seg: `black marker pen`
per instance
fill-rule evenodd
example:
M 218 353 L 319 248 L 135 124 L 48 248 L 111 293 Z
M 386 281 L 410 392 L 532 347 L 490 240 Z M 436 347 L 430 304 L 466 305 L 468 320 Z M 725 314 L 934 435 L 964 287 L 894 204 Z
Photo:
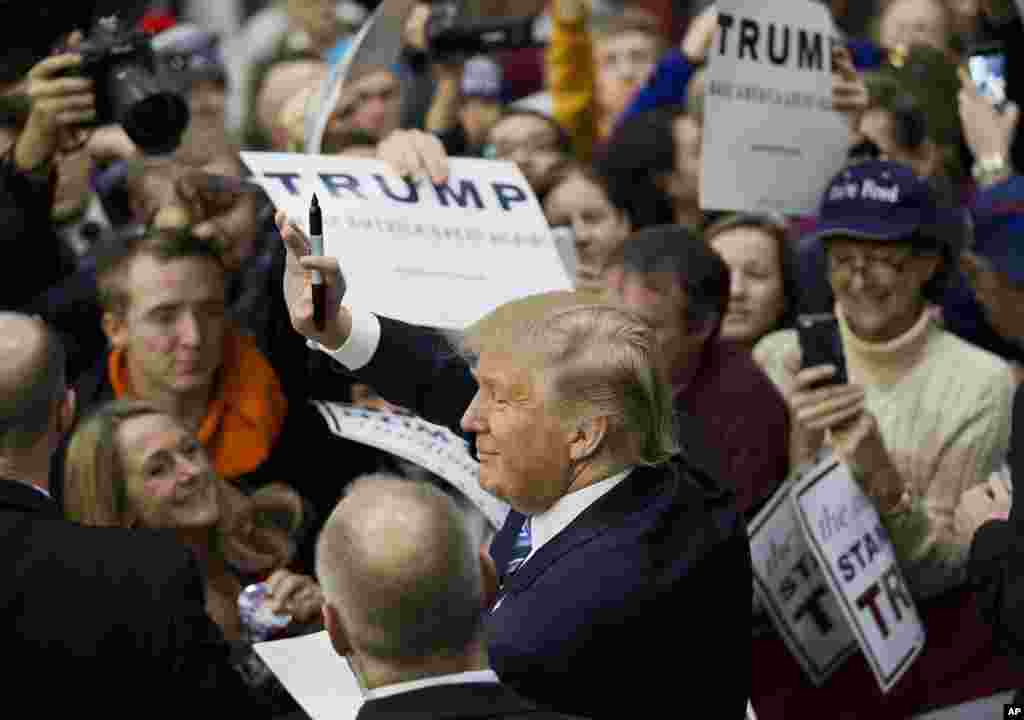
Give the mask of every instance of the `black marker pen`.
M 326 298 L 326 286 L 319 271 L 313 269 L 312 276 L 313 319 L 315 328 L 319 331 L 325 330 Z M 323 255 L 322 215 L 316 194 L 313 193 L 309 214 L 310 239 L 312 248 L 312 254 L 318 256 Z

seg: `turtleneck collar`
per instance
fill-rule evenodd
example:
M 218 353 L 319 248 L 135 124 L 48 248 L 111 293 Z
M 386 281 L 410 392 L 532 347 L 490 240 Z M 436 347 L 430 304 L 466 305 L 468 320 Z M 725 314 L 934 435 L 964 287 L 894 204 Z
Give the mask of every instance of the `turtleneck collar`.
M 846 321 L 841 305 L 837 302 L 835 307 L 840 329 L 850 383 L 868 387 L 893 386 L 904 377 L 918 364 L 929 338 L 937 330 L 929 313 L 924 310 L 915 324 L 903 334 L 889 341 L 877 343 L 864 340 L 855 336 Z

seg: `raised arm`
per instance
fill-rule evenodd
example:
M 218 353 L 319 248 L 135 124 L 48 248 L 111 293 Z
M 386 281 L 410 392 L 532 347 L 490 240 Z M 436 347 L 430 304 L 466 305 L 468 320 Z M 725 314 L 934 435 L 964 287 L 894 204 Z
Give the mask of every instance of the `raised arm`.
M 363 309 L 349 307 L 343 301 L 346 285 L 340 264 L 335 258 L 310 256 L 310 244 L 302 230 L 279 211 L 276 219 L 287 250 L 284 274 L 284 294 L 293 327 L 336 361 L 332 365 L 336 370 L 367 384 L 389 402 L 407 408 L 428 420 L 458 431 L 461 417 L 477 388 L 466 360 L 440 331 L 375 316 Z M 427 176 L 436 182 L 443 182 L 448 175 L 447 156 L 439 140 L 431 134 L 420 131 L 397 131 L 380 145 L 379 156 L 403 175 Z M 321 271 L 328 288 L 328 320 L 322 333 L 316 330 L 312 321 L 312 298 L 310 274 L 313 269 Z

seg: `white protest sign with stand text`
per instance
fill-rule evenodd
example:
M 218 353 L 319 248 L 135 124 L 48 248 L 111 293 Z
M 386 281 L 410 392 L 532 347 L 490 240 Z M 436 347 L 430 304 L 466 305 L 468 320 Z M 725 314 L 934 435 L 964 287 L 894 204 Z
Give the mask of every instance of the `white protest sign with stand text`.
M 334 434 L 383 450 L 420 466 L 441 477 L 465 495 L 483 514 L 494 528 L 498 529 L 504 524 L 509 508 L 506 503 L 483 490 L 479 484 L 479 464 L 470 456 L 467 442 L 446 428 L 428 422 L 418 417 L 362 408 L 346 404 L 315 401 L 315 405 Z
M 791 482 L 787 482 L 771 499 L 750 524 L 749 532 L 755 587 L 762 604 L 768 611 L 776 629 L 811 681 L 820 686 L 857 648 L 857 643 L 817 561 L 805 538 L 790 501 Z
M 435 185 L 428 180 L 408 181 L 397 176 L 387 164 L 373 159 L 285 153 L 241 152 L 241 157 L 274 204 L 307 230 L 309 202 L 315 191 L 323 213 L 324 254 L 338 258 L 347 283 L 345 302 L 371 312 L 410 323 L 448 329 L 463 329 L 501 304 L 531 294 L 572 288 L 539 203 L 514 163 L 464 158 L 449 159 L 450 177 L 445 184 Z
M 831 47 L 839 38 L 826 5 L 808 0 L 720 0 L 718 31 L 709 51 L 705 89 L 700 206 L 705 209 L 803 214 L 817 210 L 821 193 L 832 176 L 843 166 L 850 141 L 850 131 L 843 118 L 832 109 Z
M 883 692 L 889 692 L 922 651 L 925 643 L 925 631 L 885 529 L 873 504 L 860 488 L 847 467 L 830 456 L 797 482 L 790 495 L 794 509 L 811 548 L 825 572 L 825 576 Z

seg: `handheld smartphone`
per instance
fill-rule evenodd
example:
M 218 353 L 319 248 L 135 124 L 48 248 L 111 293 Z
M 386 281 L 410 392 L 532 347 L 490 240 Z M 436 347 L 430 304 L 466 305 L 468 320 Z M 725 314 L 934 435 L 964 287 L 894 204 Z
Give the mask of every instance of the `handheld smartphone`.
M 836 375 L 826 384 L 846 384 L 848 379 L 837 318 L 832 314 L 802 314 L 797 319 L 797 330 L 802 356 L 802 369 L 832 364 L 836 369 Z
M 991 45 L 973 49 L 966 59 L 967 72 L 981 95 L 987 98 L 1000 112 L 1007 104 L 1006 54 L 1000 45 Z

